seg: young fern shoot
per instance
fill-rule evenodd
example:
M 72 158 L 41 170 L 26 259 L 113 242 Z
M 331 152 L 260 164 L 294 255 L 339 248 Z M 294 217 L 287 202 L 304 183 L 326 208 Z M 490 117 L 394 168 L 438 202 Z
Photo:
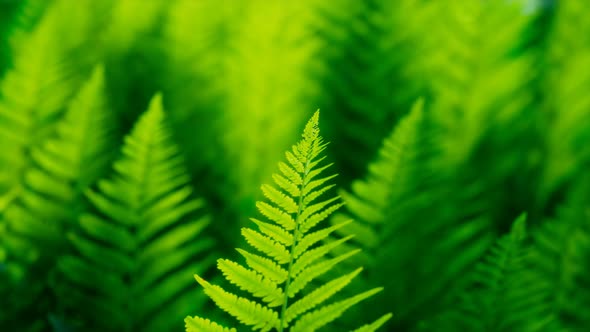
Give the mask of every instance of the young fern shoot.
M 321 175 L 330 165 L 320 166 L 325 157 L 321 156 L 326 146 L 319 134 L 319 111 L 314 114 L 305 127 L 301 140 L 286 155 L 287 162 L 278 163 L 280 173 L 272 175 L 276 186 L 263 185 L 261 189 L 267 200 L 257 202 L 257 208 L 266 220 L 251 219 L 259 229 L 243 228 L 242 234 L 246 240 L 258 253 L 237 249 L 246 261 L 246 266 L 226 259 L 219 259 L 217 266 L 227 280 L 259 300 L 253 300 L 231 293 L 216 285 L 211 284 L 196 274 L 196 279 L 217 306 L 236 318 L 242 324 L 261 331 L 315 331 L 337 319 L 349 308 L 379 292 L 383 288 L 375 288 L 329 304 L 324 304 L 346 286 L 361 272 L 359 268 L 316 287 L 318 277 L 331 270 L 335 265 L 357 253 L 357 249 L 335 256 L 332 250 L 349 240 L 352 236 L 328 243 L 323 242 L 330 234 L 348 223 L 347 221 L 324 228 L 321 223 L 342 206 L 339 197 L 319 199 L 335 185 L 327 183 L 336 175 Z M 185 321 L 187 332 L 237 331 L 199 317 L 187 317 Z M 390 318 L 391 313 L 378 318 L 374 323 L 362 326 L 356 331 L 375 331 Z

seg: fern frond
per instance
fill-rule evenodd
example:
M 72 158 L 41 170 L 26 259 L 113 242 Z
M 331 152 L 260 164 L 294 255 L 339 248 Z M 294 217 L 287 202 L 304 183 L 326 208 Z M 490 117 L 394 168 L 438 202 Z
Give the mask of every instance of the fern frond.
M 382 141 L 389 131 L 407 111 L 415 99 L 424 93 L 421 71 L 420 57 L 425 43 L 421 40 L 422 27 L 429 18 L 429 5 L 419 0 L 405 0 L 389 1 L 385 0 L 355 1 L 341 0 L 322 4 L 316 15 L 322 45 L 314 71 L 316 77 L 325 87 L 317 98 L 327 120 L 326 132 L 333 140 L 336 164 L 343 172 L 341 180 L 345 183 L 362 175 L 368 160 L 373 160 Z
M 445 170 L 435 166 L 441 156 L 435 145 L 438 132 L 433 129 L 432 114 L 423 111 L 423 101 L 417 101 L 407 116 L 403 118 L 384 142 L 379 152 L 379 158 L 369 166 L 367 179 L 352 182 L 352 193 L 343 193 L 348 213 L 355 220 L 337 230 L 333 238 L 345 238 L 354 234 L 354 239 L 348 244 L 340 247 L 341 253 L 360 247 L 364 251 L 347 262 L 351 265 L 366 265 L 367 269 L 360 279 L 361 284 L 381 284 L 385 286 L 384 294 L 370 306 L 393 305 L 400 308 L 392 323 L 398 327 L 415 324 L 417 317 L 423 317 L 446 300 L 440 293 L 449 294 L 465 281 L 463 276 L 491 245 L 494 237 L 485 202 L 481 197 L 481 183 L 463 180 L 464 173 L 455 174 L 456 170 Z M 330 221 L 336 225 L 350 219 L 349 215 L 337 214 Z M 421 282 L 430 284 L 417 290 L 411 286 Z M 359 311 L 359 317 L 368 313 Z M 417 226 L 417 220 L 423 221 Z M 432 275 L 438 276 L 433 281 Z
M 113 135 L 113 115 L 109 112 L 106 98 L 104 94 L 104 69 L 100 66 L 95 69 L 91 77 L 71 102 L 63 121 L 58 123 L 56 136 L 31 151 L 31 166 L 24 171 L 24 187 L 13 204 L 7 208 L 4 219 L 7 234 L 4 238 L 4 246 L 10 253 L 12 263 L 30 263 L 22 254 L 28 252 L 23 246 L 29 246 L 31 250 L 37 251 L 34 257 L 39 257 L 42 251 L 45 258 L 52 258 L 62 252 L 67 243 L 63 233 L 74 228 L 77 215 L 80 211 L 72 210 L 72 206 L 83 207 L 83 193 L 105 170 L 110 161 L 113 141 L 117 138 Z
M 14 56 L 13 68 L 5 75 L 0 86 L 0 144 L 5 147 L 0 159 L 1 176 L 0 181 L 0 192 L 5 193 L 20 185 L 22 173 L 30 164 L 30 150 L 49 136 L 53 128 L 50 124 L 54 124 L 68 100 L 75 91 L 76 85 L 71 80 L 72 74 L 66 64 L 66 58 L 60 48 L 52 47 L 52 44 L 60 44 L 55 40 L 56 36 L 57 23 L 54 17 L 49 16 L 40 22 L 36 29 L 29 34 L 22 44 L 18 51 L 18 56 Z M 43 54 L 38 53 L 39 48 L 49 50 Z
M 95 211 L 83 214 L 79 219 L 79 230 L 67 233 L 75 252 L 62 258 L 58 262 L 59 277 L 54 287 L 63 307 L 71 317 L 79 317 L 88 326 L 106 331 L 120 331 L 141 325 L 140 331 L 155 331 L 170 330 L 181 323 L 179 318 L 185 316 L 188 301 L 200 298 L 190 290 L 191 280 L 186 277 L 186 272 L 197 270 L 204 272 L 212 263 L 205 253 L 213 247 L 213 241 L 202 234 L 210 219 L 197 214 L 204 204 L 202 200 L 192 199 L 188 176 L 185 171 L 182 158 L 168 131 L 160 95 L 156 95 L 151 102 L 149 108 L 126 138 L 121 158 L 114 163 L 112 177 L 98 182 L 98 190 L 87 191 L 87 196 Z M 86 299 L 84 307 L 79 305 L 81 299 Z
M 85 0 L 77 1 L 58 0 L 47 4 L 34 4 L 38 2 L 32 0 L 34 11 L 38 11 L 41 6 L 48 6 L 41 18 L 31 31 L 24 31 L 13 47 L 13 60 L 11 66 L 0 84 L 0 145 L 4 147 L 4 153 L 0 157 L 0 195 L 14 189 L 20 190 L 23 185 L 23 173 L 32 163 L 31 151 L 53 134 L 57 120 L 63 115 L 68 103 L 92 68 L 97 59 L 92 52 L 81 54 L 79 49 L 94 42 L 101 21 L 93 16 L 102 17 L 98 11 L 93 11 L 97 2 Z M 66 12 L 76 18 L 64 23 L 62 12 Z
M 24 172 L 23 189 L 13 195 L 13 200 L 6 208 L 2 222 L 4 229 L 0 239 L 5 255 L 7 273 L 11 275 L 11 279 L 20 285 L 11 285 L 16 290 L 21 288 L 25 291 L 33 283 L 38 283 L 44 290 L 46 286 L 44 280 L 53 266 L 57 257 L 67 251 L 68 243 L 64 233 L 76 228 L 75 221 L 85 202 L 83 193 L 105 170 L 112 156 L 113 144 L 116 138 L 113 134 L 113 115 L 109 112 L 104 90 L 103 68 L 99 65 L 70 103 L 64 117 L 56 126 L 56 134 L 31 151 L 31 164 Z M 47 294 L 38 294 L 33 297 L 44 298 L 39 303 L 46 304 Z M 24 300 L 25 296 L 16 294 L 6 295 L 15 299 Z M 13 313 L 15 320 L 19 316 Z
M 439 331 L 443 326 L 445 330 L 480 331 L 525 331 L 531 317 L 531 313 L 537 305 L 535 299 L 529 296 L 530 287 L 529 262 L 531 252 L 525 225 L 526 216 L 522 215 L 514 221 L 511 232 L 498 240 L 488 253 L 473 270 L 470 283 L 457 298 L 457 305 L 422 327 L 426 331 Z
M 582 178 L 576 188 L 572 190 L 565 205 L 558 210 L 556 217 L 542 225 L 533 235 L 533 248 L 530 268 L 532 275 L 529 288 L 526 295 L 535 300 L 535 305 L 529 307 L 530 317 L 529 330 L 584 331 L 590 323 L 590 317 L 586 311 L 579 308 L 590 308 L 590 213 L 589 206 L 590 182 L 588 176 Z M 535 330 L 539 325 L 540 329 Z
M 312 284 L 321 276 L 332 270 L 339 263 L 356 254 L 356 249 L 334 257 L 334 249 L 349 240 L 351 236 L 325 244 L 318 244 L 346 223 L 324 228 L 319 224 L 342 205 L 337 198 L 329 198 L 314 204 L 309 198 L 314 187 L 320 192 L 332 175 L 317 179 L 326 168 L 318 165 L 323 159 L 321 154 L 326 146 L 319 134 L 319 112 L 316 112 L 304 128 L 302 140 L 286 153 L 287 163 L 279 163 L 279 170 L 284 176 L 275 184 L 280 188 L 296 188 L 296 196 L 270 185 L 263 185 L 262 190 L 269 202 L 258 202 L 257 207 L 266 220 L 251 219 L 258 226 L 261 232 L 248 228 L 242 228 L 242 234 L 248 243 L 265 256 L 257 255 L 242 249 L 237 250 L 245 258 L 247 267 L 226 259 L 218 259 L 218 267 L 228 281 L 262 301 L 251 300 L 246 297 L 231 293 L 218 286 L 211 284 L 198 275 L 195 276 L 207 295 L 222 309 L 246 325 L 255 330 L 269 331 L 273 329 L 279 331 L 316 331 L 341 316 L 346 310 L 382 290 L 377 288 L 325 305 L 361 272 L 361 268 L 328 281 L 322 285 Z M 186 321 L 205 322 L 200 317 L 190 318 Z M 375 328 L 384 322 L 380 321 Z
M 389 137 L 385 139 L 379 151 L 379 158 L 368 167 L 368 175 L 366 180 L 356 180 L 351 186 L 353 193 L 342 193 L 348 210 L 355 218 L 352 223 L 338 230 L 338 234 L 345 235 L 355 234 L 354 241 L 364 248 L 377 250 L 380 245 L 380 238 L 379 234 L 383 227 L 387 227 L 387 211 L 395 208 L 394 202 L 399 201 L 404 189 L 405 182 L 410 175 L 409 169 L 412 165 L 420 139 L 423 114 L 423 100 L 418 100 L 413 106 L 409 114 L 403 118 L 391 133 Z M 332 219 L 332 223 L 338 223 L 348 218 L 343 214 L 338 214 Z

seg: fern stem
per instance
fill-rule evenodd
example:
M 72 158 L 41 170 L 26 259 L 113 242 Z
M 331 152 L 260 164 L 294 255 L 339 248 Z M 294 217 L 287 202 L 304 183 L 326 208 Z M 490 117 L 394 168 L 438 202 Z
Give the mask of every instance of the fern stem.
M 309 171 L 310 157 L 308 156 L 305 167 L 301 185 L 300 186 L 300 194 L 298 200 L 298 208 L 295 220 L 295 227 L 293 235 L 293 242 L 291 246 L 290 253 L 290 257 L 287 272 L 287 279 L 285 284 L 284 293 L 284 299 L 281 310 L 280 317 L 280 321 L 279 325 L 278 332 L 283 332 L 284 328 L 284 322 L 289 298 L 288 293 L 292 275 L 291 271 L 294 260 L 294 250 L 298 240 L 299 236 L 300 216 L 303 210 L 303 191 L 307 178 Z

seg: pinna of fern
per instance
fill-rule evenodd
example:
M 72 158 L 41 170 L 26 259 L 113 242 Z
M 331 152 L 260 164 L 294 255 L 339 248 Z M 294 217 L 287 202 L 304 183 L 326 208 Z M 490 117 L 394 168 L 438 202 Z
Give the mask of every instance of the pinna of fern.
M 337 277 L 316 288 L 314 282 L 320 276 L 332 270 L 335 266 L 358 252 L 354 250 L 335 256 L 330 255 L 334 249 L 352 237 L 348 237 L 326 244 L 321 243 L 333 232 L 346 225 L 348 221 L 329 227 L 322 227 L 322 222 L 343 205 L 337 197 L 317 200 L 334 186 L 327 183 L 336 175 L 319 176 L 331 165 L 319 166 L 324 159 L 322 155 L 326 145 L 319 133 L 319 110 L 312 117 L 306 125 L 301 139 L 286 155 L 287 163 L 279 162 L 280 174 L 273 174 L 275 185 L 262 185 L 262 191 L 268 200 L 256 202 L 257 208 L 266 219 L 251 219 L 258 229 L 242 228 L 242 234 L 246 240 L 258 253 L 237 249 L 246 261 L 246 266 L 227 259 L 218 259 L 218 267 L 228 281 L 259 300 L 253 300 L 227 291 L 221 287 L 210 283 L 197 274 L 195 277 L 206 293 L 219 307 L 234 317 L 242 324 L 261 331 L 316 331 L 340 317 L 346 310 L 382 290 L 375 288 L 329 304 L 324 304 L 344 288 L 361 272 L 362 267 Z M 185 318 L 187 332 L 218 331 L 237 331 L 232 328 L 225 328 L 207 319 L 195 316 Z M 361 327 L 356 331 L 375 331 L 392 316 L 387 313 L 372 324 Z
M 59 259 L 52 286 L 59 299 L 57 315 L 66 317 L 68 324 L 104 331 L 169 331 L 182 327 L 182 318 L 189 313 L 187 309 L 200 299 L 204 303 L 206 299 L 192 285 L 189 271 L 206 272 L 214 261 L 210 255 L 214 242 L 203 233 L 210 220 L 202 212 L 205 201 L 194 198 L 182 156 L 171 138 L 162 104 L 162 97 L 158 94 L 153 98 L 147 111 L 140 118 L 131 133 L 126 137 L 121 156 L 113 165 L 113 175 L 97 183 L 97 189 L 85 191 L 93 208 L 80 216 L 77 230 L 67 233 L 74 251 Z

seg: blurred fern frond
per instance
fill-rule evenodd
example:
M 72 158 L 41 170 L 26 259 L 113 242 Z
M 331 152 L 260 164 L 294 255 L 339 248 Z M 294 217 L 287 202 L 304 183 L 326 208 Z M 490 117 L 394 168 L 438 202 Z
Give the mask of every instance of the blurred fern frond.
M 525 281 L 529 280 L 528 271 L 531 249 L 526 230 L 526 215 L 522 214 L 513 224 L 511 232 L 497 240 L 496 244 L 492 248 L 474 268 L 468 284 L 457 297 L 456 304 L 429 322 L 421 324 L 420 331 L 524 331 L 534 317 L 535 299 L 530 297 L 530 285 Z
M 31 31 L 25 31 L 13 48 L 12 64 L 0 83 L 0 144 L 5 152 L 0 157 L 0 195 L 21 188 L 23 172 L 32 163 L 31 150 L 53 134 L 57 120 L 63 115 L 69 99 L 73 96 L 96 61 L 95 54 L 81 51 L 93 42 L 101 21 L 84 15 L 93 9 L 93 1 L 84 0 L 73 2 L 65 0 L 52 2 Z M 65 24 L 61 19 L 63 11 L 76 13 L 76 19 Z M 69 29 L 77 32 L 63 35 Z M 100 12 L 93 13 L 100 17 Z M 87 1 L 89 6 L 83 7 Z
M 103 68 L 98 66 L 92 76 L 73 99 L 70 104 L 63 120 L 58 123 L 55 137 L 34 148 L 31 153 L 31 166 L 24 171 L 23 189 L 6 211 L 4 216 L 7 235 L 3 238 L 5 247 L 13 256 L 13 262 L 21 262 L 32 263 L 32 257 L 40 258 L 41 254 L 46 258 L 54 259 L 57 254 L 62 252 L 67 242 L 63 235 L 64 231 L 72 230 L 78 211 L 71 208 L 81 209 L 83 205 L 83 193 L 106 169 L 111 157 L 116 138 L 113 134 L 113 115 L 109 111 L 105 93 Z
M 343 194 L 349 213 L 356 221 L 339 231 L 339 236 L 355 235 L 354 246 L 364 248 L 355 264 L 365 264 L 371 267 L 364 275 L 365 282 L 372 284 L 384 284 L 385 292 L 372 305 L 388 305 L 397 308 L 392 324 L 401 329 L 411 329 L 416 323 L 418 317 L 425 317 L 437 311 L 466 280 L 464 276 L 492 243 L 494 237 L 481 182 L 472 182 L 456 170 L 443 170 L 438 167 L 441 153 L 436 144 L 439 132 L 433 126 L 432 114 L 422 110 L 423 102 L 418 100 L 410 113 L 394 129 L 380 150 L 378 159 L 369 165 L 369 174 L 365 180 L 352 182 L 353 192 Z M 337 215 L 332 221 L 337 223 L 348 218 L 344 215 Z M 416 289 L 415 284 L 428 281 L 429 287 Z M 436 280 L 432 280 L 431 275 L 437 275 Z M 453 192 L 453 188 L 458 188 L 459 192 Z
M 213 241 L 202 233 L 210 220 L 205 216 L 201 216 L 196 212 L 203 208 L 204 201 L 191 198 L 191 189 L 187 184 L 189 180 L 177 147 L 172 141 L 165 120 L 161 97 L 157 95 L 152 100 L 148 109 L 126 139 L 122 150 L 123 156 L 113 164 L 114 172 L 112 178 L 98 182 L 98 191 L 89 191 L 87 195 L 96 212 L 83 214 L 79 220 L 79 230 L 67 234 L 75 252 L 60 259 L 54 288 L 60 300 L 60 309 L 71 322 L 79 323 L 82 328 L 99 328 L 104 331 L 154 331 L 173 330 L 174 326 L 182 327 L 182 317 L 199 296 L 192 291 L 189 271 L 205 272 L 212 262 L 207 257 L 207 251 L 212 249 Z M 85 298 L 89 299 L 82 308 L 78 304 Z
M 1 303 L 12 309 L 7 315 L 14 316 L 7 320 L 0 317 L 0 326 L 4 323 L 9 325 L 25 319 L 17 314 L 21 304 L 34 305 L 40 310 L 48 310 L 43 305 L 47 303 L 46 281 L 48 273 L 59 256 L 67 251 L 68 243 L 64 233 L 74 229 L 77 217 L 85 203 L 83 193 L 106 169 L 111 157 L 116 138 L 113 134 L 113 115 L 109 111 L 105 93 L 103 70 L 102 66 L 98 66 L 88 80 L 69 104 L 68 109 L 63 119 L 58 122 L 55 134 L 49 139 L 33 149 L 31 153 L 31 165 L 24 171 L 23 188 L 6 208 L 3 218 L 3 233 L 0 237 L 0 244 L 4 253 L 0 262 L 5 264 L 9 294 L 3 294 Z
M 318 32 L 322 39 L 322 47 L 319 51 L 313 73 L 322 86 L 321 93 L 317 98 L 327 120 L 326 133 L 334 142 L 335 162 L 342 171 L 342 182 L 347 184 L 350 180 L 361 176 L 366 166 L 366 161 L 374 159 L 380 144 L 390 129 L 407 111 L 414 100 L 424 93 L 421 71 L 420 54 L 424 46 L 421 26 L 429 19 L 430 9 L 422 0 L 379 1 L 350 1 L 344 0 L 325 3 L 319 7 L 316 22 Z
M 584 331 L 590 323 L 590 318 L 581 308 L 590 308 L 590 302 L 590 263 L 590 182 L 588 176 L 584 176 L 577 184 L 575 190 L 571 191 L 566 203 L 558 211 L 556 217 L 543 224 L 537 232 L 533 233 L 533 248 L 530 268 L 534 277 L 529 288 L 528 296 L 535 299 L 535 305 L 529 310 L 534 314 L 530 322 L 530 331 L 554 331 Z

